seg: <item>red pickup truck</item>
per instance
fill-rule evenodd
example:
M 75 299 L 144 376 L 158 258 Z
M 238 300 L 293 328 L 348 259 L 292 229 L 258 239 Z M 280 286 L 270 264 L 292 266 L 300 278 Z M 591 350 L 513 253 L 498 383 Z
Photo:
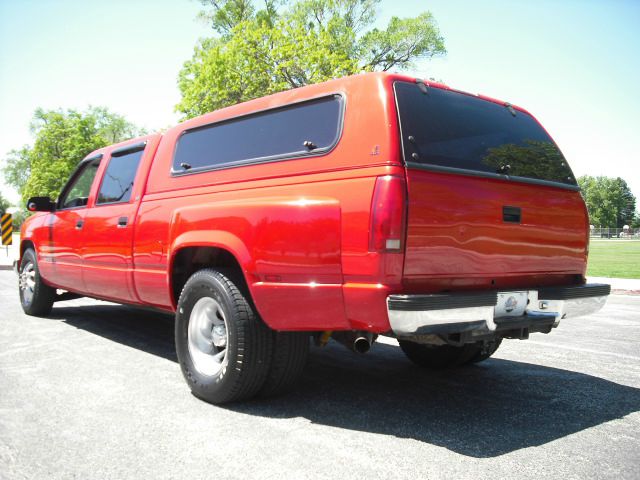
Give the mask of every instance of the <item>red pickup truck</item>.
M 47 315 L 55 301 L 78 295 L 175 312 L 175 347 L 185 377 L 194 394 L 216 404 L 284 391 L 301 374 L 312 336 L 320 346 L 333 338 L 365 353 L 380 334 L 396 337 L 408 358 L 426 368 L 441 368 L 483 361 L 495 352 L 503 338 L 525 339 L 533 332 L 549 333 L 561 320 L 597 311 L 605 304 L 610 286 L 585 284 L 589 226 L 587 213 L 572 171 L 553 140 L 527 111 L 510 104 L 402 75 L 377 73 L 350 77 L 275 94 L 189 120 L 165 132 L 99 149 L 83 159 L 56 201 L 43 197 L 30 198 L 27 209 L 38 212 L 22 226 L 19 271 L 19 294 L 26 314 Z

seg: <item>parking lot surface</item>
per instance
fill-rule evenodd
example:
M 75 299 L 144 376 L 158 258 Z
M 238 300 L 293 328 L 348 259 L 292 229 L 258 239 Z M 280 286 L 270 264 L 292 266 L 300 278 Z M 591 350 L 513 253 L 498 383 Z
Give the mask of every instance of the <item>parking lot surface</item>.
M 551 478 L 576 479 L 593 478 L 640 479 L 640 296 L 614 295 L 600 314 L 563 322 L 551 335 L 533 334 L 528 341 L 506 340 L 493 358 L 476 366 L 434 373 L 414 367 L 391 340 L 375 344 L 368 355 L 359 356 L 334 343 L 322 349 L 313 348 L 303 379 L 288 396 L 219 407 L 206 404 L 191 395 L 181 375 L 173 345 L 172 317 L 98 301 L 83 299 L 57 304 L 49 319 L 24 316 L 18 301 L 15 274 L 0 270 L 0 479 L 212 478 L 225 479 L 304 479 Z

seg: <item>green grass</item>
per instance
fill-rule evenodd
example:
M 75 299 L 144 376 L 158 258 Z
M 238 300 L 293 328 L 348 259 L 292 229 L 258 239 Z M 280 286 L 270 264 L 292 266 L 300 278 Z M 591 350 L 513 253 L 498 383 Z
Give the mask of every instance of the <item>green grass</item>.
M 587 273 L 588 276 L 620 278 L 629 278 L 640 279 L 640 241 L 636 240 L 599 240 L 591 239 Z

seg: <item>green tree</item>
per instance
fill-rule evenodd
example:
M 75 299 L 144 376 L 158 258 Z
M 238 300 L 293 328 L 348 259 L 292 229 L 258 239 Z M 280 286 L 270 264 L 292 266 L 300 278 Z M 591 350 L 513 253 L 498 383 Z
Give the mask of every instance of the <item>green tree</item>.
M 7 209 L 11 207 L 11 206 L 10 202 L 6 199 L 4 197 L 1 192 L 0 195 L 0 213 L 5 213 Z
M 506 144 L 488 149 L 486 156 L 482 159 L 483 163 L 489 166 L 495 171 L 501 171 L 505 166 L 509 166 L 507 173 L 512 175 L 547 180 L 553 180 L 567 182 L 573 181 L 569 167 L 556 145 L 548 141 L 526 140 L 521 145 L 513 144 Z
M 35 140 L 33 145 L 9 152 L 3 171 L 6 183 L 15 187 L 21 195 L 24 204 L 30 196 L 43 195 L 56 198 L 69 176 L 80 160 L 93 150 L 145 133 L 119 115 L 113 113 L 102 107 L 91 107 L 85 111 L 69 110 L 50 110 L 36 109 L 30 128 Z
M 19 232 L 21 226 L 25 219 L 29 217 L 32 213 L 26 210 L 26 208 L 22 208 L 13 212 L 12 217 L 13 224 L 13 228 L 14 232 Z
M 621 228 L 625 225 L 630 225 L 634 222 L 636 200 L 625 180 L 621 178 L 582 176 L 578 180 L 589 214 L 591 224 L 598 227 Z
M 6 184 L 15 187 L 18 192 L 21 192 L 29 178 L 31 163 L 31 151 L 32 147 L 28 146 L 24 146 L 21 148 L 10 151 L 5 159 L 5 166 L 3 169 L 4 178 Z
M 191 60 L 187 61 L 180 72 L 178 82 L 183 99 L 175 108 L 189 118 L 226 106 L 277 92 L 361 72 L 411 68 L 417 60 L 446 54 L 444 41 L 431 13 L 425 12 L 413 18 L 392 18 L 385 29 L 371 28 L 380 0 L 265 0 L 263 8 L 258 10 L 251 0 L 200 0 L 206 8 L 200 16 L 210 23 L 217 35 L 200 41 Z

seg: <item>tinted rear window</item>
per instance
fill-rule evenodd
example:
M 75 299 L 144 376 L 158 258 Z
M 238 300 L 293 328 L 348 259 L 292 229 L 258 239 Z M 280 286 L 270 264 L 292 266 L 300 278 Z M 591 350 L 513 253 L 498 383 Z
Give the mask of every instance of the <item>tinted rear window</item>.
M 187 131 L 179 138 L 173 162 L 173 172 L 180 173 L 215 168 L 249 162 L 268 161 L 273 159 L 321 153 L 333 147 L 337 142 L 341 127 L 342 101 L 340 96 L 336 95 L 255 114 Z
M 395 86 L 403 140 L 404 155 L 407 162 L 529 178 L 577 185 L 571 170 L 559 149 L 540 125 L 530 115 L 467 94 L 436 88 L 428 88 L 428 93 L 423 93 L 415 83 L 397 82 Z

